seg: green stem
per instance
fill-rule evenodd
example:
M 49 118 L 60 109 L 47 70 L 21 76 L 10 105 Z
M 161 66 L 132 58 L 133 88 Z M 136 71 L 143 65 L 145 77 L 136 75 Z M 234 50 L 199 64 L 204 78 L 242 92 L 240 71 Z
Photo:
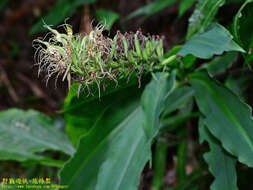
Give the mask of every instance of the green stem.
M 168 65 L 172 62 L 177 58 L 176 55 L 173 55 L 163 60 L 161 63 L 162 66 Z

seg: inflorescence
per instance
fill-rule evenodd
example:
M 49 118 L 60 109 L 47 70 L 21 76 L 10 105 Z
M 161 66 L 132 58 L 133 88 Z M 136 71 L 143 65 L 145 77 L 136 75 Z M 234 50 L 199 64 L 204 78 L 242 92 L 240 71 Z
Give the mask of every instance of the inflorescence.
M 36 63 L 39 67 L 38 75 L 42 70 L 47 73 L 46 78 L 47 82 L 53 75 L 57 79 L 62 75 L 62 81 L 68 79 L 69 89 L 72 82 L 77 82 L 80 84 L 80 88 L 86 86 L 89 91 L 89 85 L 93 84 L 97 84 L 100 93 L 100 86 L 103 85 L 104 89 L 109 81 L 113 81 L 118 85 L 118 80 L 124 78 L 129 79 L 133 73 L 136 75 L 139 81 L 139 87 L 141 83 L 141 76 L 145 73 L 154 71 L 163 67 L 161 63 L 163 56 L 163 39 L 158 36 L 144 36 L 140 30 L 135 33 L 132 32 L 123 34 L 118 31 L 114 38 L 112 39 L 103 35 L 104 27 L 103 25 L 98 25 L 88 34 L 84 36 L 80 35 L 81 34 L 73 35 L 72 29 L 69 25 L 65 24 L 66 33 L 61 33 L 54 29 L 46 25 L 47 28 L 50 32 L 50 36 L 49 40 L 40 39 L 36 39 L 34 45 L 36 49 L 35 57 Z

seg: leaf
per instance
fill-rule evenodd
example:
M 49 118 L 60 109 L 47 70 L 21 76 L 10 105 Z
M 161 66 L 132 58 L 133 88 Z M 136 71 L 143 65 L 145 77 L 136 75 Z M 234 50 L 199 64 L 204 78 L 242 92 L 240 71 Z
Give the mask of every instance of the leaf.
M 144 19 L 146 19 L 150 16 L 162 10 L 176 2 L 178 0 L 157 0 L 155 1 L 150 3 L 138 9 L 131 13 L 124 19 L 122 20 L 125 21 L 131 19 L 137 16 L 143 15 L 145 16 Z
M 185 86 L 178 88 L 173 91 L 166 99 L 164 105 L 165 103 L 165 109 L 163 114 L 164 116 L 169 114 L 180 108 L 184 104 L 191 98 L 193 97 L 194 91 L 191 87 Z
M 238 42 L 238 44 L 239 42 L 241 46 L 242 44 L 240 38 L 239 31 L 240 27 L 239 22 L 239 20 L 242 16 L 242 12 L 245 7 L 250 3 L 253 2 L 253 0 L 245 0 L 243 4 L 238 11 L 234 18 L 233 25 L 233 31 L 235 38 Z
M 214 55 L 219 55 L 223 53 L 225 51 L 234 51 L 245 52 L 243 49 L 232 40 L 233 38 L 232 36 L 227 29 L 218 24 L 213 24 L 205 33 L 201 34 L 196 34 L 189 40 L 184 44 L 182 48 L 178 53 L 178 55 L 184 56 L 190 54 L 200 58 L 206 59 L 210 58 Z
M 183 183 L 186 179 L 187 174 L 186 173 L 186 169 L 187 155 L 187 151 L 188 143 L 186 139 L 187 137 L 185 128 L 184 130 L 180 131 L 180 136 L 183 140 L 179 144 L 177 148 L 177 161 L 176 165 L 177 173 L 177 178 L 178 184 L 179 184 Z
M 133 94 L 140 93 L 140 89 L 139 89 L 135 86 L 131 88 L 129 88 L 123 89 L 108 96 L 104 96 L 104 97 L 100 99 L 102 100 L 96 99 L 89 101 L 87 99 L 83 98 L 78 98 L 75 96 L 72 100 L 70 105 L 66 106 L 65 107 L 66 110 L 64 116 L 66 120 L 66 129 L 69 136 L 74 145 L 77 145 L 80 137 L 85 134 L 88 133 L 91 128 L 98 122 L 109 107 L 113 105 L 113 100 L 117 99 L 117 101 L 125 101 L 126 97 L 121 95 L 122 94 L 128 95 Z
M 153 135 L 156 135 L 156 130 L 158 133 L 157 127 L 159 124 L 159 117 L 161 113 L 161 112 L 164 108 L 164 102 L 167 96 L 169 96 L 174 89 L 175 87 L 175 83 L 176 71 L 173 71 L 170 76 L 169 82 L 167 82 L 167 78 L 162 75 L 167 75 L 163 73 L 156 75 L 157 79 L 155 78 L 146 86 L 145 91 L 142 96 L 141 102 L 144 113 L 144 131 L 146 132 L 147 138 L 151 138 L 155 136 Z M 149 103 L 151 99 L 153 103 Z
M 119 145 L 119 143 L 115 144 L 114 141 L 118 141 L 123 140 L 123 135 L 122 131 L 126 133 L 132 131 L 126 131 L 127 129 L 130 130 L 134 128 L 128 127 L 134 124 L 132 122 L 138 122 L 138 118 L 142 117 L 142 112 L 137 109 L 139 109 L 138 102 L 134 96 L 132 97 L 127 96 L 121 101 L 113 102 L 113 104 L 108 107 L 106 112 L 102 113 L 102 118 L 97 119 L 91 127 L 91 129 L 88 134 L 87 134 L 80 139 L 79 145 L 76 153 L 72 159 L 66 164 L 60 174 L 61 178 L 61 183 L 68 185 L 70 189 L 96 189 L 96 182 L 98 177 L 99 171 L 106 159 L 109 154 L 110 148 L 115 148 L 114 145 Z M 140 138 L 144 135 L 141 128 L 135 123 L 135 131 L 139 131 L 132 138 Z M 133 143 L 132 146 L 129 143 L 128 151 L 133 151 L 134 147 Z M 135 144 L 137 140 L 132 139 Z M 142 150 L 144 154 L 145 155 L 146 151 Z M 123 142 L 127 141 L 124 138 Z M 89 108 L 92 110 L 92 107 Z M 121 112 L 119 109 L 120 106 Z M 96 107 L 93 109 L 97 109 Z
M 128 81 L 127 83 L 125 78 L 119 79 L 117 85 L 114 81 L 110 83 L 108 83 L 108 85 L 105 90 L 101 90 L 100 94 L 99 96 L 97 84 L 93 84 L 89 86 L 90 90 L 90 95 L 89 93 L 87 89 L 88 88 L 83 87 L 79 93 L 79 85 L 81 84 L 77 83 L 73 84 L 69 92 L 67 97 L 64 102 L 64 107 L 61 113 L 68 113 L 74 111 L 74 112 L 79 108 L 83 107 L 86 104 L 92 101 L 101 99 L 101 100 L 106 96 L 113 93 L 118 92 L 125 89 L 129 87 L 134 87 L 136 90 L 136 86 L 138 83 L 138 78 L 134 75 L 130 77 L 129 82 Z M 142 84 L 144 84 L 145 85 L 150 78 L 144 76 L 142 79 Z
M 206 72 L 196 72 L 190 76 L 190 83 L 193 87 L 195 91 L 195 97 L 198 106 L 205 118 L 204 123 L 212 134 L 219 140 L 220 140 L 224 149 L 233 155 L 237 157 L 239 161 L 251 167 L 253 166 L 253 122 L 251 114 L 251 108 L 240 100 L 238 97 L 229 90 L 220 84 L 210 78 Z
M 99 99 L 98 93 L 93 96 L 87 97 L 87 94 L 83 91 L 80 92 L 80 97 L 77 96 L 78 92 L 79 84 L 74 84 L 69 92 L 67 97 L 64 103 L 64 107 L 63 111 L 66 124 L 66 131 L 72 143 L 77 147 L 80 137 L 88 132 L 96 122 L 104 113 L 113 102 L 114 98 L 121 102 L 121 98 L 126 98 L 120 94 L 137 94 L 133 91 L 139 92 L 143 89 L 139 89 L 136 85 L 137 82 L 137 78 L 134 78 L 127 83 L 119 80 L 119 87 L 115 88 L 115 83 L 113 83 L 107 87 L 105 91 L 101 92 L 101 96 Z M 142 82 L 145 84 L 145 78 Z M 113 96 L 107 96 L 112 95 Z
M 165 174 L 166 164 L 167 153 L 168 143 L 166 139 L 160 138 L 159 138 L 156 143 L 156 147 L 154 157 L 154 175 L 152 181 L 152 188 L 153 190 L 157 190 L 161 189 L 161 188 L 163 184 L 163 179 Z
M 247 75 L 243 75 L 239 77 L 234 77 L 231 75 L 229 75 L 226 80 L 225 82 L 225 86 L 229 89 L 235 94 L 242 100 L 247 100 L 246 92 L 249 87 L 252 80 L 251 76 Z
M 197 58 L 194 56 L 190 54 L 188 55 L 187 55 L 181 59 L 185 68 L 187 69 L 190 68 L 194 68 L 194 64 Z
M 178 16 L 179 18 L 182 17 L 187 10 L 188 9 L 194 4 L 195 0 L 181 0 L 181 3 L 180 3 Z
M 106 29 L 109 30 L 110 30 L 112 26 L 119 17 L 119 14 L 112 11 L 100 9 L 96 11 L 96 16 L 99 21 L 104 25 L 105 25 Z
M 227 69 L 230 68 L 237 59 L 238 57 L 238 53 L 236 52 L 229 52 L 221 56 L 217 57 L 213 59 L 208 63 L 202 66 L 202 67 L 207 69 L 208 72 L 211 76 L 221 74 L 225 72 L 226 72 Z
M 57 2 L 49 13 L 44 16 L 34 25 L 32 27 L 30 30 L 29 34 L 32 35 L 38 32 L 44 31 L 47 29 L 44 27 L 44 24 L 56 26 L 57 25 L 64 21 L 64 19 L 65 19 L 75 12 L 77 8 L 78 7 L 84 4 L 97 2 L 95 1 L 97 0 L 73 0 L 75 1 L 67 0 L 58 0 Z
M 199 127 L 200 143 L 203 143 L 203 141 L 207 141 L 210 147 L 210 152 L 204 154 L 204 158 L 205 160 L 208 164 L 210 172 L 212 173 L 215 178 L 215 179 L 211 186 L 211 190 L 238 190 L 236 183 L 237 183 L 236 169 L 235 164 L 236 166 L 236 159 L 233 157 L 223 149 L 218 140 L 214 137 L 213 136 L 204 125 L 204 122 L 201 118 L 199 122 Z
M 252 9 L 253 7 L 252 0 L 246 0 L 240 8 L 235 17 L 234 16 L 234 21 L 232 27 L 233 27 L 232 30 L 236 41 L 246 50 L 247 54 L 242 55 L 244 56 L 245 63 L 243 64 L 247 64 L 250 69 L 253 56 L 252 52 L 253 42 L 253 37 L 252 32 L 249 32 L 249 28 L 252 28 L 253 26 L 253 19 L 252 21 L 253 14 Z
M 108 108 L 100 118 L 92 125 L 90 132 L 81 138 L 77 151 L 73 158 L 66 164 L 60 174 L 61 178 L 61 184 L 65 184 L 69 186 L 69 188 L 77 190 L 79 189 L 102 190 L 106 189 L 115 190 L 132 190 L 137 189 L 139 181 L 139 176 L 144 166 L 149 159 L 151 152 L 150 148 L 152 139 L 159 129 L 156 125 L 156 130 L 152 123 L 143 122 L 146 113 L 142 109 L 140 102 L 140 97 L 138 94 L 128 93 L 127 92 L 119 94 L 124 97 L 119 101 L 115 98 L 111 99 L 111 103 Z M 143 93 L 143 97 L 147 97 L 147 95 L 152 93 L 155 95 L 164 97 L 168 92 L 164 92 L 164 94 L 152 90 L 157 89 L 156 85 L 163 87 L 164 83 L 168 84 L 168 80 L 164 80 L 167 75 L 157 74 Z M 153 112 L 160 113 L 156 105 L 161 105 L 156 102 L 162 99 L 160 97 L 153 101 L 149 101 L 150 106 L 149 107 Z M 147 131 L 148 127 L 144 123 L 150 125 L 149 130 L 144 133 L 144 127 Z M 147 134 L 149 134 L 151 138 L 147 138 Z M 153 108 L 157 108 L 157 110 L 153 110 Z M 154 134 L 150 134 L 152 130 Z M 159 116 L 158 113 L 154 116 Z M 111 94 L 107 96 L 113 96 Z
M 214 18 L 220 6 L 221 7 L 225 2 L 225 0 L 198 0 L 198 2 L 196 5 L 196 7 L 193 13 L 189 19 L 189 22 L 187 34 L 187 39 L 191 38 L 195 33 L 203 33 L 207 28 L 210 24 Z
M 227 4 L 238 3 L 242 3 L 246 0 L 227 0 L 226 3 Z
M 191 113 L 182 113 L 174 115 L 164 118 L 161 119 L 161 133 L 166 132 L 174 130 L 179 126 L 180 126 L 188 120 L 192 118 L 198 117 L 199 115 L 199 113 L 198 112 L 195 112 Z
M 42 156 L 42 155 L 34 154 L 40 152 L 47 150 L 52 150 L 61 151 L 71 156 L 75 151 L 75 150 L 65 135 L 61 131 L 54 127 L 53 122 L 46 116 L 36 111 L 32 110 L 24 111 L 16 109 L 10 109 L 0 113 L 0 160 L 15 160 L 19 161 L 34 160 L 38 160 L 45 164 L 61 166 L 61 163 Z
M 109 150 L 103 163 L 101 167 L 98 175 L 98 179 L 96 187 L 97 190 L 102 190 L 106 189 L 117 190 L 137 189 L 139 182 L 139 177 L 141 172 L 149 158 L 151 153 L 149 150 L 150 144 L 147 142 L 145 134 L 141 125 L 143 118 L 143 113 L 139 106 L 135 111 L 130 114 L 124 121 L 123 128 L 118 128 L 117 133 L 115 130 L 116 136 L 111 141 Z M 111 171 L 113 171 L 113 175 Z
M 176 57 L 177 52 L 181 49 L 181 46 L 175 45 L 177 46 L 173 46 L 164 56 L 164 62 L 163 60 L 161 64 L 163 64 L 169 67 L 171 66 L 174 67 L 172 66 L 177 66 L 179 63 L 178 59 L 172 59 L 170 58 Z

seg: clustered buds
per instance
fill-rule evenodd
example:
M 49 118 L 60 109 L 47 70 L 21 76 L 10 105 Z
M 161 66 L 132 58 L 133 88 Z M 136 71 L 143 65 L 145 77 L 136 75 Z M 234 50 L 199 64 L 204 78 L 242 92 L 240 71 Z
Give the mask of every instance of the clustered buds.
M 141 31 L 122 34 L 118 31 L 114 38 L 112 39 L 103 35 L 104 25 L 97 25 L 90 33 L 84 36 L 78 34 L 74 36 L 70 25 L 64 25 L 67 33 L 60 33 L 56 30 L 46 25 L 52 37 L 47 41 L 39 39 L 36 39 L 34 44 L 36 49 L 35 58 L 39 68 L 39 73 L 44 70 L 47 74 L 46 76 L 47 82 L 52 76 L 56 76 L 56 81 L 61 74 L 63 82 L 66 78 L 68 81 L 69 89 L 72 82 L 76 82 L 80 83 L 80 87 L 86 87 L 89 91 L 89 85 L 96 83 L 100 90 L 101 83 L 105 89 L 107 83 L 113 81 L 117 84 L 118 79 L 124 78 L 129 79 L 132 74 L 135 74 L 139 80 L 139 86 L 140 84 L 140 80 L 143 73 L 151 72 L 157 69 L 161 69 L 161 64 L 159 64 L 163 58 L 163 44 L 162 39 L 158 36 L 144 36 Z

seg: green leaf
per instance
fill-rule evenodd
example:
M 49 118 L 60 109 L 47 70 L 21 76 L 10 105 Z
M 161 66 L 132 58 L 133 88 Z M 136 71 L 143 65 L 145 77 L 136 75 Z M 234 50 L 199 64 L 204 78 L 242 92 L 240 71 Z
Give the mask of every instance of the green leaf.
M 242 101 L 247 100 L 246 92 L 248 88 L 249 88 L 252 81 L 252 78 L 248 75 L 243 75 L 239 77 L 234 77 L 230 75 L 231 76 L 228 76 L 225 82 L 225 86 L 228 88 L 239 97 L 240 97 Z
M 98 122 L 109 107 L 112 106 L 113 102 L 112 100 L 117 99 L 117 101 L 125 101 L 125 96 L 120 95 L 123 94 L 128 94 L 132 93 L 133 94 L 140 93 L 140 89 L 138 89 L 135 85 L 133 88 L 129 88 L 110 94 L 112 95 L 102 97 L 101 100 L 97 99 L 91 100 L 87 100 L 87 98 L 77 98 L 76 96 L 72 97 L 72 99 L 71 103 L 67 106 L 65 106 L 65 112 L 64 116 L 66 120 L 66 131 L 74 145 L 78 146 L 77 145 L 81 136 L 84 135 L 89 132 L 90 129 Z
M 82 4 L 93 3 L 97 1 L 95 0 L 73 0 L 75 1 L 67 0 L 58 0 L 57 2 L 49 13 L 44 16 L 34 25 L 32 27 L 29 33 L 30 35 L 34 34 L 38 32 L 44 31 L 47 29 L 44 27 L 44 24 L 56 26 L 57 25 L 64 21 L 64 19 L 65 19 L 73 14 L 79 6 L 84 5 Z
M 177 163 L 176 167 L 177 171 L 177 180 L 179 184 L 183 183 L 186 179 L 187 173 L 186 175 L 186 170 L 187 152 L 187 148 L 188 144 L 187 140 L 186 131 L 184 128 L 180 135 L 183 140 L 180 142 L 177 148 Z
M 219 55 L 223 53 L 225 51 L 236 51 L 245 52 L 243 49 L 232 40 L 233 38 L 232 36 L 227 29 L 218 24 L 213 24 L 205 33 L 201 34 L 195 34 L 191 39 L 186 42 L 182 48 L 178 53 L 178 55 L 184 56 L 190 54 L 200 58 L 206 59 L 210 58 L 214 55 Z
M 144 150 L 146 146 L 142 144 L 144 133 L 139 122 L 142 117 L 142 113 L 139 104 L 138 97 L 136 101 L 134 96 L 129 96 L 126 93 L 124 98 L 119 101 L 114 101 L 101 116 L 101 118 L 96 119 L 88 134 L 84 135 L 80 140 L 77 151 L 73 158 L 66 164 L 60 174 L 61 178 L 61 183 L 69 185 L 69 189 L 96 189 L 96 184 L 99 183 L 97 179 L 103 164 L 106 160 L 110 160 L 110 156 L 121 156 L 117 153 L 123 154 L 121 155 L 129 154 L 126 159 L 114 161 L 122 161 L 121 167 L 124 167 L 125 162 L 132 157 L 129 153 L 135 154 L 135 148 L 139 149 L 138 145 L 143 147 L 141 151 L 143 156 L 147 155 L 148 150 Z M 115 173 L 115 177 L 120 177 L 114 170 L 109 177 Z M 140 161 L 147 161 L 145 158 L 139 157 Z M 89 110 L 97 109 L 97 107 L 90 107 Z M 112 179 L 107 182 L 118 182 Z M 138 169 L 136 169 L 133 173 L 134 175 Z M 113 150 L 118 147 L 118 151 Z M 111 150 L 116 152 L 111 154 Z M 127 145 L 129 147 L 123 147 Z M 133 135 L 133 130 L 135 131 Z M 125 135 L 130 135 L 126 137 Z
M 168 52 L 163 56 L 166 58 L 168 58 L 172 56 L 177 54 L 177 53 L 181 48 L 183 46 L 179 45 L 176 45 L 172 47 L 169 51 L 170 52 Z
M 167 96 L 169 96 L 174 89 L 175 85 L 176 71 L 173 71 L 170 76 L 170 80 L 167 80 L 166 74 L 162 73 L 157 74 L 155 78 L 146 86 L 145 91 L 142 96 L 141 103 L 142 101 L 142 107 L 145 114 L 144 115 L 144 130 L 146 133 L 147 137 L 152 139 L 153 136 L 158 132 L 157 127 L 159 124 L 159 117 L 162 111 L 165 107 L 164 106 L 164 102 Z M 149 103 L 151 99 L 153 103 Z
M 250 3 L 253 2 L 253 0 L 245 0 L 243 4 L 238 11 L 234 18 L 233 27 L 233 31 L 235 38 L 238 42 L 239 43 L 242 45 L 240 38 L 239 31 L 240 29 L 239 20 L 242 16 L 242 12 L 245 7 Z
M 167 154 L 168 143 L 166 139 L 160 138 L 159 138 L 156 143 L 156 147 L 154 155 L 154 175 L 152 181 L 152 189 L 155 190 L 160 190 L 163 184 L 166 166 L 166 162 Z
M 93 84 L 89 86 L 91 96 L 88 91 L 84 86 L 80 91 L 79 89 L 79 85 L 81 84 L 77 83 L 73 84 L 69 92 L 67 97 L 64 102 L 64 107 L 61 113 L 66 113 L 75 112 L 76 110 L 81 108 L 86 104 L 92 101 L 101 99 L 101 100 L 106 96 L 113 93 L 123 90 L 132 86 L 134 86 L 135 90 L 138 83 L 138 79 L 135 75 L 131 76 L 128 82 L 127 83 L 125 78 L 119 79 L 117 85 L 113 80 L 110 84 L 109 82 L 108 85 L 105 90 L 101 90 L 100 94 L 99 96 L 97 84 Z M 142 84 L 146 84 L 147 82 L 150 78 L 144 76 L 142 79 Z
M 252 0 L 251 1 L 247 0 L 246 2 L 245 0 L 243 4 L 240 8 L 238 12 L 234 18 L 234 21 L 232 27 L 233 27 L 232 30 L 235 37 L 235 40 L 246 50 L 247 54 L 244 54 L 245 65 L 247 64 L 250 69 L 253 58 L 252 50 L 253 44 L 253 37 L 252 32 L 249 32 L 249 28 L 252 28 L 253 26 L 253 19 L 252 21 L 253 14 L 252 10 L 253 6 Z
M 193 97 L 194 91 L 191 87 L 185 86 L 178 88 L 173 91 L 166 99 L 164 105 L 165 103 L 165 109 L 163 115 L 167 115 L 173 112 L 183 106 L 189 99 Z
M 137 83 L 137 78 L 133 78 L 135 79 L 129 81 L 129 83 L 124 82 L 119 80 L 119 87 L 115 88 L 115 83 L 110 84 L 112 85 L 107 86 L 106 91 L 101 92 L 101 96 L 99 99 L 98 93 L 93 96 L 87 97 L 87 94 L 83 91 L 81 91 L 79 97 L 77 96 L 78 92 L 79 84 L 73 84 L 64 103 L 64 107 L 63 111 L 66 124 L 66 131 L 72 143 L 77 146 L 79 141 L 79 137 L 87 133 L 108 108 L 112 104 L 112 100 L 116 99 L 120 100 L 125 97 L 120 94 L 127 94 L 131 93 L 135 94 L 135 92 L 133 91 L 140 92 L 137 86 L 133 86 Z M 145 84 L 145 80 L 144 78 L 143 84 Z M 113 96 L 107 96 L 111 94 Z
M 226 72 L 227 69 L 230 68 L 237 59 L 238 57 L 238 53 L 236 52 L 229 52 L 221 56 L 217 57 L 213 59 L 208 63 L 202 66 L 202 67 L 207 69 L 208 72 L 211 76 L 221 74 L 225 72 Z
M 194 64 L 197 59 L 198 58 L 190 54 L 188 55 L 187 55 L 181 59 L 185 68 L 188 69 L 190 68 L 194 68 Z
M 204 154 L 204 158 L 205 160 L 208 164 L 210 172 L 212 173 L 215 178 L 215 179 L 211 186 L 211 190 L 238 190 L 236 183 L 237 179 L 236 172 L 235 164 L 236 166 L 236 158 L 233 157 L 223 149 L 219 142 L 208 130 L 204 124 L 204 122 L 201 118 L 199 121 L 199 127 L 200 143 L 203 143 L 203 141 L 207 141 L 210 147 L 210 152 Z
M 242 3 L 246 0 L 227 0 L 226 3 L 227 4 L 240 3 Z
M 236 95 L 222 85 L 218 83 L 214 80 L 210 78 L 206 72 L 196 72 L 190 76 L 190 83 L 193 87 L 195 91 L 195 97 L 198 106 L 205 118 L 204 123 L 215 137 L 220 140 L 224 149 L 233 155 L 237 157 L 239 161 L 251 167 L 253 166 L 253 122 L 251 114 L 251 108 L 240 100 Z
M 194 4 L 195 0 L 181 0 L 181 3 L 180 3 L 178 16 L 179 18 L 182 17 L 187 10 L 188 9 Z
M 179 62 L 176 58 L 175 60 L 177 52 L 181 49 L 181 46 L 177 45 L 175 46 L 174 46 L 170 49 L 171 50 L 164 55 L 164 59 L 161 64 L 168 66 L 176 66 L 180 63 Z
M 194 11 L 192 15 L 189 19 L 189 22 L 187 34 L 187 39 L 191 38 L 193 34 L 198 33 L 203 33 L 210 24 L 214 18 L 220 6 L 221 7 L 225 2 L 225 0 L 198 0 L 198 2 Z
M 131 19 L 137 16 L 143 15 L 145 16 L 144 19 L 145 19 L 154 14 L 162 10 L 176 2 L 178 1 L 176 0 L 157 0 L 155 1 L 150 3 L 136 10 L 128 15 L 123 21 Z
M 199 115 L 199 113 L 198 112 L 195 112 L 191 113 L 182 113 L 174 115 L 164 118 L 161 119 L 161 130 L 162 132 L 166 132 L 171 131 L 175 129 L 179 126 L 180 126 L 188 120 L 192 118 L 198 117 Z
M 96 11 L 96 15 L 98 20 L 104 25 L 105 25 L 106 29 L 109 30 L 110 30 L 113 25 L 118 18 L 119 18 L 119 14 L 112 11 L 100 9 Z
M 37 160 L 44 164 L 61 166 L 62 163 L 52 160 L 36 153 L 41 152 L 47 150 L 52 150 L 61 151 L 72 156 L 75 150 L 65 135 L 58 129 L 54 126 L 52 121 L 46 116 L 36 111 L 32 110 L 24 111 L 16 109 L 10 109 L 0 113 L 0 160 L 15 160 L 20 161 L 33 160 Z
M 155 122 L 149 123 L 145 122 L 146 114 L 150 113 L 143 111 L 140 102 L 140 98 L 139 94 L 129 93 L 129 89 L 126 93 L 119 93 L 123 97 L 119 102 L 117 98 L 111 98 L 111 103 L 101 117 L 93 125 L 88 133 L 81 138 L 77 151 L 73 158 L 66 164 L 60 174 L 61 178 L 61 184 L 65 184 L 69 186 L 69 188 L 77 190 L 79 189 L 102 190 L 106 189 L 115 190 L 132 190 L 137 189 L 139 182 L 139 176 L 145 164 L 150 158 L 151 151 L 150 148 L 153 137 L 159 129 Z M 147 87 L 143 93 L 144 100 L 148 96 L 145 94 L 150 94 L 150 98 L 158 96 L 159 98 L 149 102 L 149 107 L 154 114 L 153 117 L 159 117 L 160 110 L 159 103 L 162 99 L 168 92 L 161 93 L 160 91 L 153 91 L 163 87 L 168 83 L 166 75 L 158 73 Z M 90 107 L 90 110 L 98 108 L 95 107 Z M 174 80 L 171 76 L 169 80 Z M 143 132 L 145 128 L 147 131 Z M 146 137 L 148 133 L 149 138 Z

